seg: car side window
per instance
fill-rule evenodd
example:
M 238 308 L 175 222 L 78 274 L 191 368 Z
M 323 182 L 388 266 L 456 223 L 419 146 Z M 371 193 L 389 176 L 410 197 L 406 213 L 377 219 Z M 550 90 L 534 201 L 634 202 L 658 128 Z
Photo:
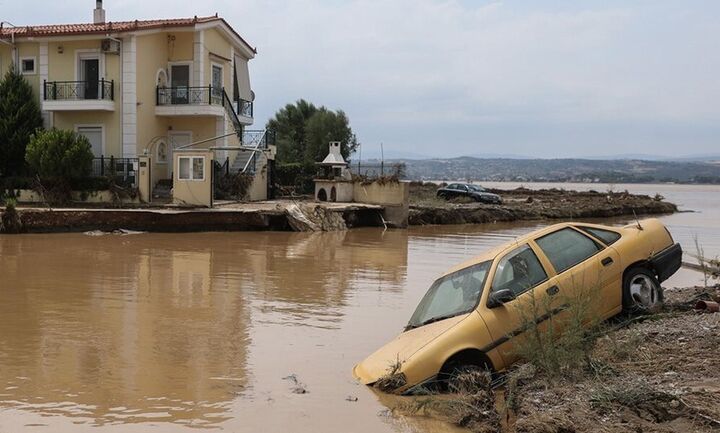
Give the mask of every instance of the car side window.
M 458 190 L 459 189 L 462 191 L 467 192 L 468 190 L 468 189 L 467 185 L 459 185 L 459 186 Z
M 536 242 L 551 262 L 557 273 L 560 273 L 580 263 L 595 254 L 602 249 L 594 240 L 571 228 L 565 228 L 536 239 Z
M 457 189 L 457 185 L 455 184 L 451 184 L 447 186 L 447 190 L 448 189 L 452 190 Z
M 527 243 L 504 256 L 498 263 L 493 280 L 491 291 L 496 292 L 500 290 L 509 289 L 516 296 L 532 288 L 543 281 L 547 280 L 547 275 L 535 253 Z
M 610 245 L 620 239 L 621 235 L 618 233 L 613 231 L 596 228 L 582 226 L 578 226 L 579 229 L 588 233 L 592 235 L 596 238 L 600 240 L 607 245 Z

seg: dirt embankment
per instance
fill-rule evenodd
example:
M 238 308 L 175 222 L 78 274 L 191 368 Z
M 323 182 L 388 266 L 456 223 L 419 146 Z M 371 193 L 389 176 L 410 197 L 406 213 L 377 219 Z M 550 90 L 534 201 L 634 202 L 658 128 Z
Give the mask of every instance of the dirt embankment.
M 677 208 L 675 204 L 664 201 L 662 197 L 630 194 L 626 192 L 602 192 L 590 191 L 586 192 L 570 191 L 560 189 L 536 190 L 521 188 L 510 190 L 488 190 L 503 197 L 503 205 L 493 205 L 477 203 L 468 199 L 459 199 L 448 201 L 436 197 L 437 184 L 412 183 L 410 189 L 410 206 L 409 225 L 505 222 L 520 220 L 586 218 L 633 215 L 633 211 L 638 215 L 666 214 L 676 212 Z
M 661 432 L 720 432 L 720 313 L 699 313 L 692 310 L 698 299 L 720 300 L 720 285 L 710 289 L 696 288 L 666 290 L 666 307 L 656 314 L 618 319 L 608 324 L 607 328 L 595 342 L 585 368 L 550 377 L 530 363 L 516 367 L 506 377 L 505 385 L 494 390 L 481 388 L 473 392 L 452 396 L 442 396 L 442 401 L 455 403 L 438 405 L 429 400 L 415 400 L 403 409 L 419 414 L 437 417 L 467 427 L 473 432 L 562 433 L 604 432 L 610 433 Z M 488 407 L 487 401 L 495 401 L 494 407 Z

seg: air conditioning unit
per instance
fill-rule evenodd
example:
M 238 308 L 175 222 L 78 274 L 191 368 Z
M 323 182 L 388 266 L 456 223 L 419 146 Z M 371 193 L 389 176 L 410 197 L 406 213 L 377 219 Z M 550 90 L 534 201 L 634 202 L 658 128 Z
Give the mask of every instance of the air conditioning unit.
M 102 52 L 109 54 L 120 54 L 120 42 L 116 40 L 110 39 L 103 39 L 101 45 Z

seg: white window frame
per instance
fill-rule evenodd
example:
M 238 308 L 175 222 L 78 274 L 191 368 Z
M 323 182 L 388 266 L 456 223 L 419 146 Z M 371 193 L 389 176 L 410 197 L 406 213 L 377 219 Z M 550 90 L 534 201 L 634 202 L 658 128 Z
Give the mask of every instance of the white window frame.
M 33 56 L 22 56 L 24 57 L 20 57 L 20 71 L 22 75 L 36 75 L 37 73 L 38 68 L 37 61 L 37 57 Z M 23 67 L 26 60 L 32 60 L 33 62 L 33 70 L 31 71 L 25 71 Z
M 79 134 L 79 130 L 82 128 L 100 128 L 101 130 L 102 150 L 101 155 L 104 157 L 108 157 L 111 155 L 107 155 L 106 142 L 106 131 L 105 124 L 74 124 L 74 131 Z M 96 157 L 98 156 L 93 156 Z
M 225 88 L 224 83 L 225 79 L 224 74 L 224 65 L 220 63 L 212 61 L 211 63 L 210 74 L 210 85 L 213 85 L 213 67 L 217 67 L 220 69 L 221 75 L 221 88 Z
M 75 81 L 80 81 L 81 67 L 81 60 L 98 59 L 99 75 L 99 80 L 104 80 L 106 75 L 105 66 L 105 57 L 100 49 L 75 49 Z
M 205 156 L 189 155 L 187 156 L 178 156 L 177 176 L 179 181 L 194 182 L 205 182 Z M 185 178 L 181 177 L 180 165 L 180 161 L 184 159 L 189 160 L 189 178 Z M 202 160 L 203 169 L 202 172 L 202 178 L 195 178 L 194 173 L 194 159 L 198 159 Z
M 169 150 L 171 143 L 167 140 L 162 139 L 157 142 L 156 152 L 156 163 L 164 165 L 168 163 L 168 159 L 172 156 Z M 163 144 L 165 145 L 165 159 L 161 161 L 160 154 L 160 149 Z

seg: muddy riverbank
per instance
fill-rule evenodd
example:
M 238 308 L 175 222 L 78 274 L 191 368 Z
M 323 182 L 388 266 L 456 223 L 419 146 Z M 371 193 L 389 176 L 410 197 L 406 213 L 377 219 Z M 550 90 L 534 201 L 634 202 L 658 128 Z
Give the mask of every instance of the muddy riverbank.
M 576 191 L 560 189 L 543 189 L 535 190 L 520 188 L 509 190 L 489 189 L 503 198 L 503 205 L 489 205 L 461 199 L 447 201 L 436 197 L 437 184 L 427 183 L 412 183 L 410 190 L 410 206 L 409 225 L 482 223 L 548 219 L 602 218 L 634 215 L 647 215 L 670 214 L 677 211 L 677 205 L 666 201 L 660 196 L 650 196 L 623 192 Z
M 109 231 L 124 229 L 153 232 L 254 231 L 334 231 L 360 227 L 380 227 L 393 225 L 382 217 L 383 206 L 357 203 L 318 203 L 308 200 L 279 200 L 259 203 L 234 203 L 210 209 L 141 208 L 137 209 L 88 209 L 66 208 L 58 209 L 18 208 L 21 231 L 27 233 Z M 532 190 L 523 188 L 508 190 L 492 189 L 503 198 L 503 205 L 491 205 L 462 200 L 447 201 L 436 197 L 437 184 L 412 183 L 410 188 L 409 225 L 474 224 L 552 219 L 571 219 L 626 216 L 671 214 L 677 211 L 677 206 L 660 197 L 620 192 L 573 191 L 559 189 Z

